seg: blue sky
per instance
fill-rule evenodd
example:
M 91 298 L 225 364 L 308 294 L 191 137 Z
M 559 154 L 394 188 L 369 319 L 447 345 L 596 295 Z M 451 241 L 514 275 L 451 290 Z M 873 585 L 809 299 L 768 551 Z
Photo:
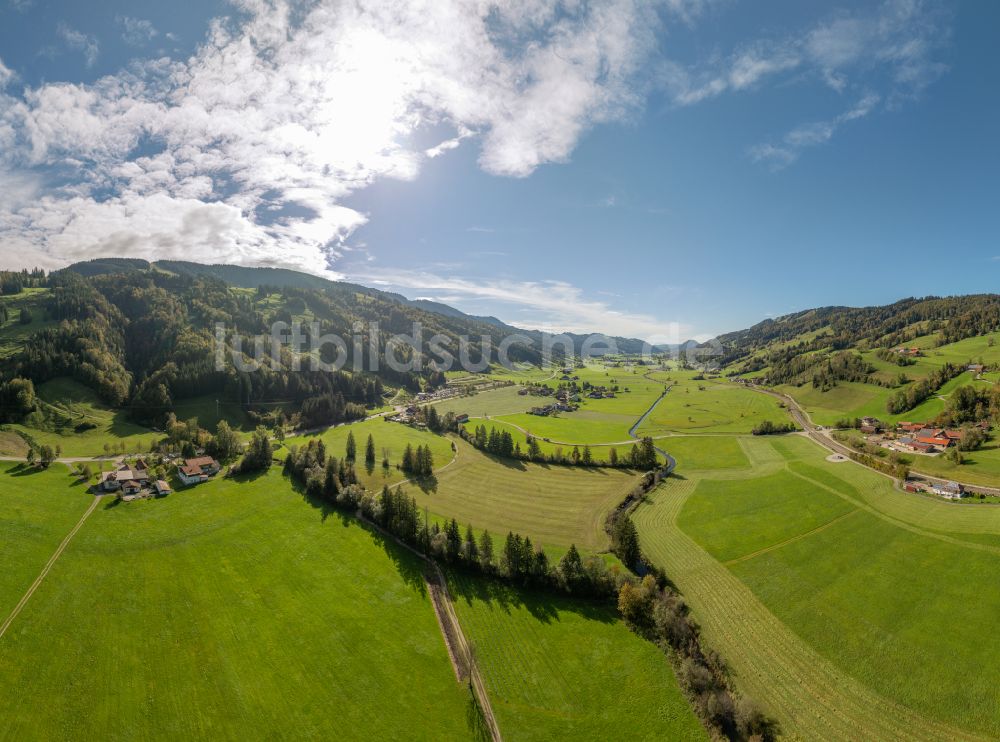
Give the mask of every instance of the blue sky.
M 0 253 L 5 264 L 53 267 L 103 254 L 286 266 L 438 300 L 524 326 L 607 332 L 672 342 L 737 329 L 769 317 L 818 305 L 884 303 L 910 296 L 994 291 L 1000 260 L 1000 148 L 996 143 L 1000 104 L 994 36 L 1000 22 L 997 4 L 893 0 L 881 3 L 738 2 L 734 0 L 688 0 L 486 4 L 365 0 L 349 3 L 203 3 L 181 10 L 158 3 L 61 3 L 0 0 Z

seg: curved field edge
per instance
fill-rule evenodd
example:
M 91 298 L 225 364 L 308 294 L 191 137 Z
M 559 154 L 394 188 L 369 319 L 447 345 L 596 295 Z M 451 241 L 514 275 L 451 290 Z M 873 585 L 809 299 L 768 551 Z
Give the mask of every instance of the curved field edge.
M 677 516 L 696 484 L 692 481 L 667 480 L 633 513 L 647 556 L 667 573 L 683 593 L 702 629 L 709 646 L 719 651 L 732 668 L 738 688 L 756 699 L 777 719 L 785 736 L 801 739 L 850 740 L 864 739 L 925 740 L 985 739 L 927 717 L 879 695 L 833 665 L 772 614 L 744 583 L 706 552 L 677 527 Z

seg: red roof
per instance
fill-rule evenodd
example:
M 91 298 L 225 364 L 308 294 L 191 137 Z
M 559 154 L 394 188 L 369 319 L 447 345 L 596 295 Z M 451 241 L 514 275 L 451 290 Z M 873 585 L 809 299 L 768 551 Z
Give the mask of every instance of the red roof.
M 947 447 L 951 441 L 945 437 L 918 437 L 917 441 L 923 444 Z

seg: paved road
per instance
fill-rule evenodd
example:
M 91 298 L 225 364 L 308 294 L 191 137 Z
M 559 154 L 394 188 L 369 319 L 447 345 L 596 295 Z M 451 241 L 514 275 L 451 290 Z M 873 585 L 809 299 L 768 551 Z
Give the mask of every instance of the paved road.
M 795 421 L 804 431 L 808 437 L 829 450 L 849 457 L 857 452 L 834 439 L 831 431 L 814 424 L 806 411 L 790 396 L 752 385 L 748 385 L 751 389 L 779 399 L 784 403 Z M 986 494 L 1000 496 L 1000 488 L 942 478 L 911 470 L 910 479 L 930 484 L 943 484 L 950 481 L 956 481 L 966 489 L 977 493 L 981 492 Z M 866 467 L 881 474 L 885 474 L 870 467 Z

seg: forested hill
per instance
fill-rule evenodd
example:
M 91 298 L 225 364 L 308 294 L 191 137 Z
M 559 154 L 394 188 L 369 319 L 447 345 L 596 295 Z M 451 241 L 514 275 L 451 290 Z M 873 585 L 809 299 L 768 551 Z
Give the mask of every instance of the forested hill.
M 907 298 L 889 305 L 859 308 L 843 307 L 826 307 L 808 310 L 763 321 L 747 329 L 720 335 L 717 339 L 722 346 L 724 365 L 732 366 L 742 361 L 761 366 L 768 365 L 764 356 L 768 354 L 788 357 L 821 350 L 869 349 L 899 346 L 917 337 L 936 334 L 941 345 L 973 336 L 985 334 L 1000 328 L 1000 295 L 982 294 L 952 297 Z
M 153 264 L 128 259 L 104 259 L 78 264 L 54 273 L 3 273 L 4 311 L 2 334 L 16 338 L 0 356 L 0 420 L 17 421 L 27 381 L 36 384 L 67 376 L 91 388 L 110 406 L 128 409 L 136 421 L 157 425 L 180 399 L 212 394 L 262 414 L 279 402 L 303 411 L 304 423 L 326 424 L 364 415 L 364 408 L 382 404 L 384 387 L 401 387 L 414 391 L 444 384 L 444 375 L 430 366 L 431 355 L 419 371 L 397 371 L 387 361 L 390 335 L 409 335 L 419 322 L 425 344 L 433 334 L 449 339 L 445 347 L 457 357 L 460 337 L 468 338 L 468 361 L 480 365 L 498 361 L 497 350 L 508 335 L 519 332 L 533 341 L 511 345 L 506 355 L 514 362 L 541 362 L 542 333 L 513 329 L 491 318 L 475 318 L 455 310 L 446 314 L 387 292 L 285 270 L 214 266 L 172 261 Z M 277 362 L 268 359 L 256 370 L 241 370 L 233 361 L 232 350 L 238 346 L 252 354 L 253 337 L 267 334 L 275 321 L 319 323 L 320 333 L 337 335 L 346 341 L 346 370 L 365 369 L 358 373 L 316 371 L 302 358 L 300 371 L 286 348 Z M 223 368 L 216 368 L 215 323 L 224 323 L 227 349 Z M 31 315 L 19 319 L 6 310 L 31 301 Z M 412 351 L 402 347 L 392 352 L 393 358 L 404 362 Z M 367 328 L 377 320 L 380 332 L 370 337 Z M 332 360 L 337 348 L 327 345 L 325 361 Z
M 383 291 L 348 282 L 336 281 L 288 269 L 226 265 L 209 265 L 186 261 L 160 261 L 151 264 L 140 259 L 97 259 L 71 265 L 66 270 L 89 276 L 133 270 L 155 269 L 179 275 L 214 277 L 232 286 L 255 289 L 261 287 L 312 289 L 340 296 L 365 295 L 387 302 L 394 302 L 428 312 L 463 321 L 472 325 L 487 324 L 503 330 L 507 334 L 524 334 L 531 338 L 536 347 L 540 347 L 542 333 L 535 330 L 511 326 L 494 317 L 470 315 L 442 303 L 421 299 L 413 300 L 396 293 Z M 612 337 L 617 348 L 623 353 L 640 353 L 643 349 L 643 342 L 640 338 Z M 587 334 L 565 333 L 573 342 L 577 353 L 587 338 Z

